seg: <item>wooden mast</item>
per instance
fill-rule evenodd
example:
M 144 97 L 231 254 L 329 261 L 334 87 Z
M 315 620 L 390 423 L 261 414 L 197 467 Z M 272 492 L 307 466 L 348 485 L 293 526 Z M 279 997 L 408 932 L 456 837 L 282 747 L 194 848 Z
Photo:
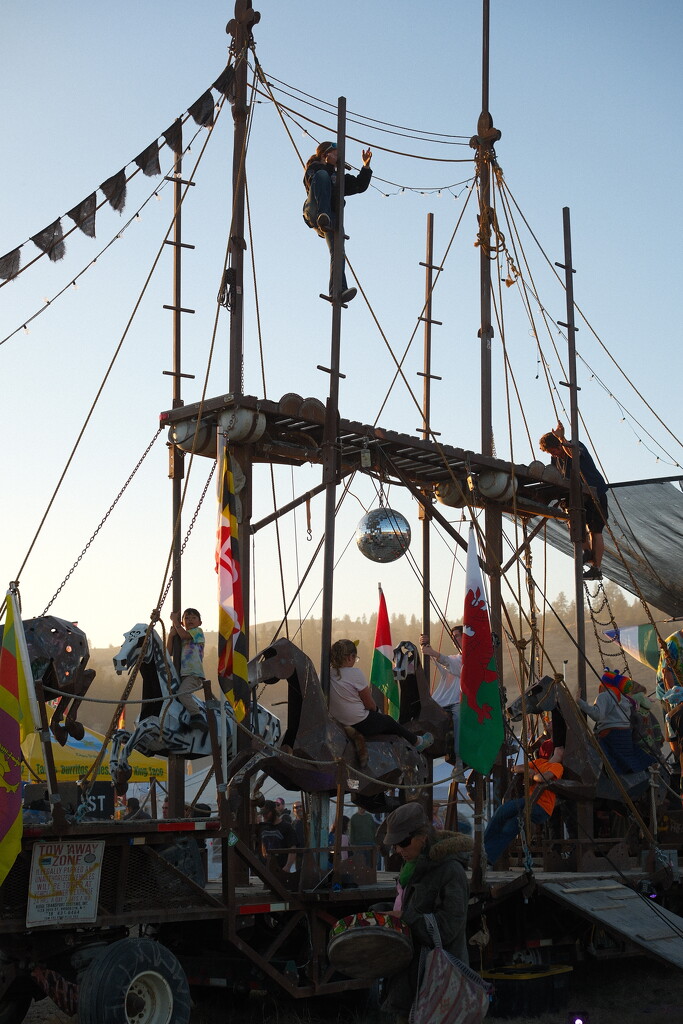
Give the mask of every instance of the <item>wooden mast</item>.
M 477 126 L 477 134 L 469 142 L 476 151 L 476 162 L 479 181 L 479 219 L 478 242 L 480 253 L 480 324 L 479 333 L 481 353 L 481 450 L 483 455 L 491 457 L 494 453 L 492 414 L 491 343 L 494 334 L 491 319 L 491 285 L 490 242 L 492 229 L 491 188 L 491 165 L 495 157 L 494 143 L 501 138 L 501 132 L 494 128 L 489 108 L 489 46 L 490 0 L 483 0 L 482 57 L 482 107 Z M 485 511 L 486 563 L 489 576 L 491 626 L 499 685 L 503 688 L 503 668 L 500 656 L 501 614 L 502 512 L 487 502 Z M 483 800 L 483 780 L 478 775 L 475 793 L 475 846 L 473 860 L 473 886 L 480 885 L 482 880 Z

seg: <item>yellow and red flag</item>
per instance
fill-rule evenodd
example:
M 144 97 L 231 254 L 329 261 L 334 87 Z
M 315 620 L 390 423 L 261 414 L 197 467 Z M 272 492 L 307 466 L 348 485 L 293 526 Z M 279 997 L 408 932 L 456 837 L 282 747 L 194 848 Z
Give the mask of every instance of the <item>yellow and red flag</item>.
M 33 684 L 16 592 L 10 590 L 7 595 L 7 611 L 0 651 L 0 884 L 4 881 L 21 849 L 22 827 L 21 760 L 21 742 L 35 730 L 34 721 L 35 699 Z
M 247 645 L 244 630 L 244 616 L 238 530 L 234 485 L 230 454 L 227 446 L 223 446 L 220 455 L 220 471 L 218 485 L 218 519 L 216 561 L 216 570 L 218 574 L 219 618 L 218 643 L 218 678 L 221 688 L 234 710 L 236 721 L 241 722 L 247 713 L 250 693 L 247 681 Z

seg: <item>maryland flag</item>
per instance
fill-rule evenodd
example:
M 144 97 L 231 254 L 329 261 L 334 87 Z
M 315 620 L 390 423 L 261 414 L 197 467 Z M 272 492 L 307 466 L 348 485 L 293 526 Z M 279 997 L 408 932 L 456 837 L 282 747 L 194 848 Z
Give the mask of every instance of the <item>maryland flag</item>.
M 460 731 L 459 752 L 463 762 L 482 774 L 487 774 L 492 767 L 504 738 L 502 711 L 487 601 L 479 561 L 474 527 L 470 526 L 466 573 L 466 593 L 463 620 L 463 635 L 460 710 Z
M 7 595 L 7 612 L 0 651 L 0 885 L 12 867 L 21 848 L 22 828 L 21 761 L 21 742 L 35 730 L 33 712 L 36 702 L 16 592 L 10 591 Z
M 216 570 L 218 574 L 219 621 L 218 652 L 218 678 L 220 686 L 234 710 L 236 720 L 241 723 L 247 712 L 250 695 L 247 680 L 247 644 L 243 628 L 244 620 L 240 562 L 234 486 L 230 455 L 227 446 L 223 446 L 220 458 L 221 463 L 218 486 L 218 499 L 219 503 L 216 560 Z
M 375 638 L 373 658 L 370 676 L 370 682 L 384 694 L 387 705 L 387 712 L 394 720 L 398 720 L 400 699 L 398 685 L 394 676 L 393 667 L 393 651 L 389 621 L 385 599 L 380 584 L 379 589 L 379 606 Z

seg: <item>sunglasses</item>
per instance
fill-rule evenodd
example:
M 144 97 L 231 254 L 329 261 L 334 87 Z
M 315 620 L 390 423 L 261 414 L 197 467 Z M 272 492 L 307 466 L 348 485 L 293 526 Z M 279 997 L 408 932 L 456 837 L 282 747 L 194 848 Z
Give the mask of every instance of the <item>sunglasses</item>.
M 395 848 L 406 848 L 412 842 L 415 837 L 416 833 L 411 834 L 403 840 L 394 844 Z

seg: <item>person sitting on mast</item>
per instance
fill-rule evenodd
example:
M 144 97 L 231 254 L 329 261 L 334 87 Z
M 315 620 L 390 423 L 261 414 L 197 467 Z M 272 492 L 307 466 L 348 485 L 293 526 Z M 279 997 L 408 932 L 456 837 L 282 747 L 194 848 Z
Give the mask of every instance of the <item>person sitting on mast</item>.
M 353 726 L 364 738 L 384 734 L 397 735 L 405 739 L 421 752 L 433 743 L 433 735 L 427 731 L 421 736 L 411 732 L 390 716 L 379 712 L 371 693 L 368 681 L 361 670 L 355 665 L 358 659 L 356 644 L 351 640 L 343 639 L 335 642 L 331 647 L 330 656 L 331 670 L 330 679 L 329 711 L 331 716 L 343 726 Z
M 607 484 L 595 465 L 593 459 L 583 444 L 579 442 L 579 464 L 582 481 L 590 488 L 594 497 L 584 500 L 584 561 L 593 564 L 584 574 L 584 580 L 602 580 L 601 566 L 604 550 L 603 529 L 608 520 Z M 566 440 L 563 425 L 559 420 L 553 432 L 545 433 L 539 440 L 540 449 L 550 455 L 552 464 L 567 480 L 570 475 L 571 464 L 567 460 L 572 458 L 573 450 L 572 443 Z
M 335 189 L 338 155 L 337 143 L 333 140 L 320 143 L 305 165 L 304 184 L 307 194 L 303 209 L 303 217 L 306 224 L 326 240 L 330 254 L 330 269 L 329 292 L 331 298 L 333 291 L 334 231 L 336 226 Z M 362 152 L 363 166 L 357 176 L 344 174 L 344 196 L 359 194 L 365 192 L 369 186 L 372 175 L 370 164 L 373 151 L 369 148 Z M 348 288 L 344 271 L 341 298 L 342 304 L 351 301 L 357 293 L 356 287 Z

